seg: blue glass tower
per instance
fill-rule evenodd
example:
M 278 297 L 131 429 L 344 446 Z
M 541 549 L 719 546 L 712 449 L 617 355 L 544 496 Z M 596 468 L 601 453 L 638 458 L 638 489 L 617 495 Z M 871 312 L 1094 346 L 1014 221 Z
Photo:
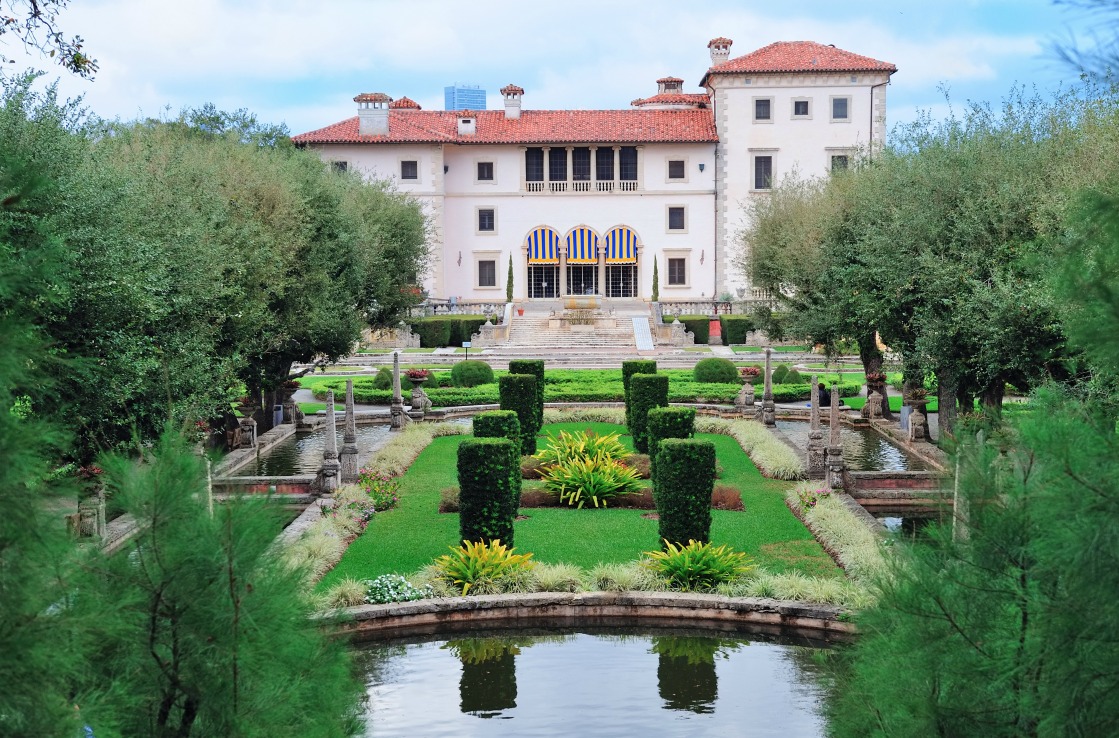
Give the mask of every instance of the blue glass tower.
M 453 111 L 464 110 L 487 110 L 486 91 L 477 85 L 455 85 L 445 87 L 445 110 Z

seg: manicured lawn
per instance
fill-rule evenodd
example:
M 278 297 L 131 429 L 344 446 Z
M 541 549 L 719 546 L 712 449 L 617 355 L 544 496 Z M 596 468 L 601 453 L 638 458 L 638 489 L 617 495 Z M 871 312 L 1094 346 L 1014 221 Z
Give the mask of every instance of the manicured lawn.
M 324 588 L 343 577 L 371 578 L 384 573 L 412 573 L 458 543 L 458 515 L 437 513 L 441 490 L 457 484 L 455 458 L 463 436 L 436 438 L 402 478 L 399 507 L 377 515 L 364 534 L 352 544 L 337 567 L 320 582 Z M 723 473 L 716 483 L 736 486 L 742 494 L 745 512 L 713 511 L 712 541 L 749 553 L 762 568 L 775 572 L 798 570 L 810 575 L 842 577 L 842 573 L 805 528 L 785 507 L 782 495 L 790 483 L 764 479 L 732 437 L 706 434 L 699 436 L 714 442 Z M 535 560 L 552 563 L 565 562 L 587 568 L 599 562 L 622 562 L 636 560 L 643 552 L 657 548 L 657 521 L 641 517 L 649 511 L 626 509 L 525 508 L 520 512 L 528 518 L 516 523 L 516 548 L 522 552 L 533 552 Z M 605 423 L 565 423 L 545 426 L 544 434 L 591 429 L 597 433 L 625 432 L 624 426 Z M 621 441 L 632 449 L 631 439 L 624 434 Z
M 298 403 L 301 411 L 306 415 L 311 415 L 326 409 L 326 402 L 306 402 L 304 403 Z M 335 411 L 344 411 L 346 407 L 342 404 L 335 403 Z
M 776 346 L 772 347 L 774 353 L 804 353 L 810 351 L 811 347 L 805 345 L 803 346 Z M 732 345 L 731 347 L 734 353 L 763 353 L 765 347 L 741 345 Z

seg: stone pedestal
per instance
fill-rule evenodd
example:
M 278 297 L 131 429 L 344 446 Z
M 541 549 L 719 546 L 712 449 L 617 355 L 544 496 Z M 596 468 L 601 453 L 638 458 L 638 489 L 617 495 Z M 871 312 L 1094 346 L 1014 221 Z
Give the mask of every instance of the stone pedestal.
M 879 419 L 883 418 L 883 396 L 880 394 L 868 388 L 868 393 L 866 401 L 861 411 L 861 417 L 869 419 Z
M 390 404 L 390 431 L 402 431 L 409 418 L 405 415 L 403 399 L 401 389 L 399 359 L 399 353 L 394 352 L 393 357 L 393 380 L 392 384 L 393 394 Z
M 747 381 L 742 387 L 735 400 L 735 411 L 742 416 L 749 417 L 754 414 L 755 396 L 755 390 L 753 385 Z
M 813 375 L 811 382 L 811 404 L 809 440 L 806 455 L 806 466 L 809 479 L 821 479 L 825 477 L 826 465 L 826 455 L 823 432 L 821 428 L 819 404 L 820 400 L 817 376 Z
M 909 417 L 909 422 L 908 439 L 911 441 L 925 441 L 929 440 L 926 422 L 925 409 L 928 402 L 912 402 L 911 405 L 913 409 Z
M 323 462 L 320 472 L 320 489 L 323 494 L 332 494 L 339 486 L 341 466 L 338 458 L 337 445 L 337 431 L 334 407 L 334 393 L 331 389 L 327 394 L 327 403 L 325 437 L 325 445 L 323 455 Z
M 256 448 L 256 436 L 257 422 L 250 416 L 240 417 L 238 421 L 241 432 L 240 437 L 240 447 L 245 448 Z
M 340 453 L 340 476 L 342 484 L 352 484 L 358 481 L 358 465 L 356 439 L 356 426 L 353 391 L 353 380 L 347 378 L 345 406 L 345 419 L 343 443 Z
M 90 538 L 103 541 L 106 533 L 106 502 L 103 490 L 96 493 L 79 501 L 78 506 L 78 535 L 82 538 Z
M 413 386 L 411 393 L 411 405 L 408 413 L 408 417 L 413 420 L 422 421 L 426 414 L 431 409 L 432 404 L 429 398 L 423 390 L 424 379 L 417 379 L 412 380 Z
M 826 483 L 832 489 L 839 490 L 844 488 L 843 474 L 844 466 L 841 446 L 828 446 L 826 450 Z

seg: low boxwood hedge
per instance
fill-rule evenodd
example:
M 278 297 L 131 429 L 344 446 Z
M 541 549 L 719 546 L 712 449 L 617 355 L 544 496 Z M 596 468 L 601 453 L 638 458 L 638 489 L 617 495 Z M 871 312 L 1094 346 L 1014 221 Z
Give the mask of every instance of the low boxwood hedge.
M 755 324 L 752 316 L 744 315 L 719 316 L 723 345 L 747 344 L 747 334 L 755 329 Z
M 685 325 L 687 331 L 693 333 L 695 344 L 709 344 L 709 330 L 711 317 L 702 315 L 684 315 L 679 317 L 679 321 Z

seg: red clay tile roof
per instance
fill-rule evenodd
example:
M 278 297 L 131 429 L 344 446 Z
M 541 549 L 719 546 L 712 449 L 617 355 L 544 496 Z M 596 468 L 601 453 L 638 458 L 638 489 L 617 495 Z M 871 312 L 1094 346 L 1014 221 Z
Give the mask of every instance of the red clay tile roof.
M 709 103 L 709 96 L 705 93 L 661 93 L 651 97 L 632 100 L 631 105 L 635 107 L 640 107 L 652 105 L 674 105 L 705 106 Z
M 499 90 L 502 95 L 508 95 L 513 94 L 524 95 L 525 92 L 523 88 L 513 84 L 509 84 Z
M 384 93 L 376 92 L 378 93 L 361 93 L 353 98 L 354 102 L 392 102 L 392 98 Z
M 713 74 L 738 73 L 825 72 L 883 71 L 892 73 L 897 71 L 896 65 L 853 53 L 831 46 L 809 41 L 775 42 L 741 57 L 733 58 L 708 70 L 701 85 L 705 83 L 708 76 Z
M 293 136 L 295 144 L 356 143 L 451 143 L 474 144 L 627 143 L 658 143 L 663 142 L 696 143 L 717 142 L 717 137 L 711 109 L 678 109 L 672 110 L 523 110 L 519 119 L 506 119 L 504 111 L 469 111 L 477 117 L 476 134 L 460 137 L 457 130 L 458 113 L 449 111 L 389 111 L 389 134 L 381 136 L 359 136 L 357 116 L 323 128 Z
M 422 109 L 420 105 L 406 96 L 404 96 L 390 103 L 389 108 L 390 110 L 395 109 L 405 109 L 418 110 Z

